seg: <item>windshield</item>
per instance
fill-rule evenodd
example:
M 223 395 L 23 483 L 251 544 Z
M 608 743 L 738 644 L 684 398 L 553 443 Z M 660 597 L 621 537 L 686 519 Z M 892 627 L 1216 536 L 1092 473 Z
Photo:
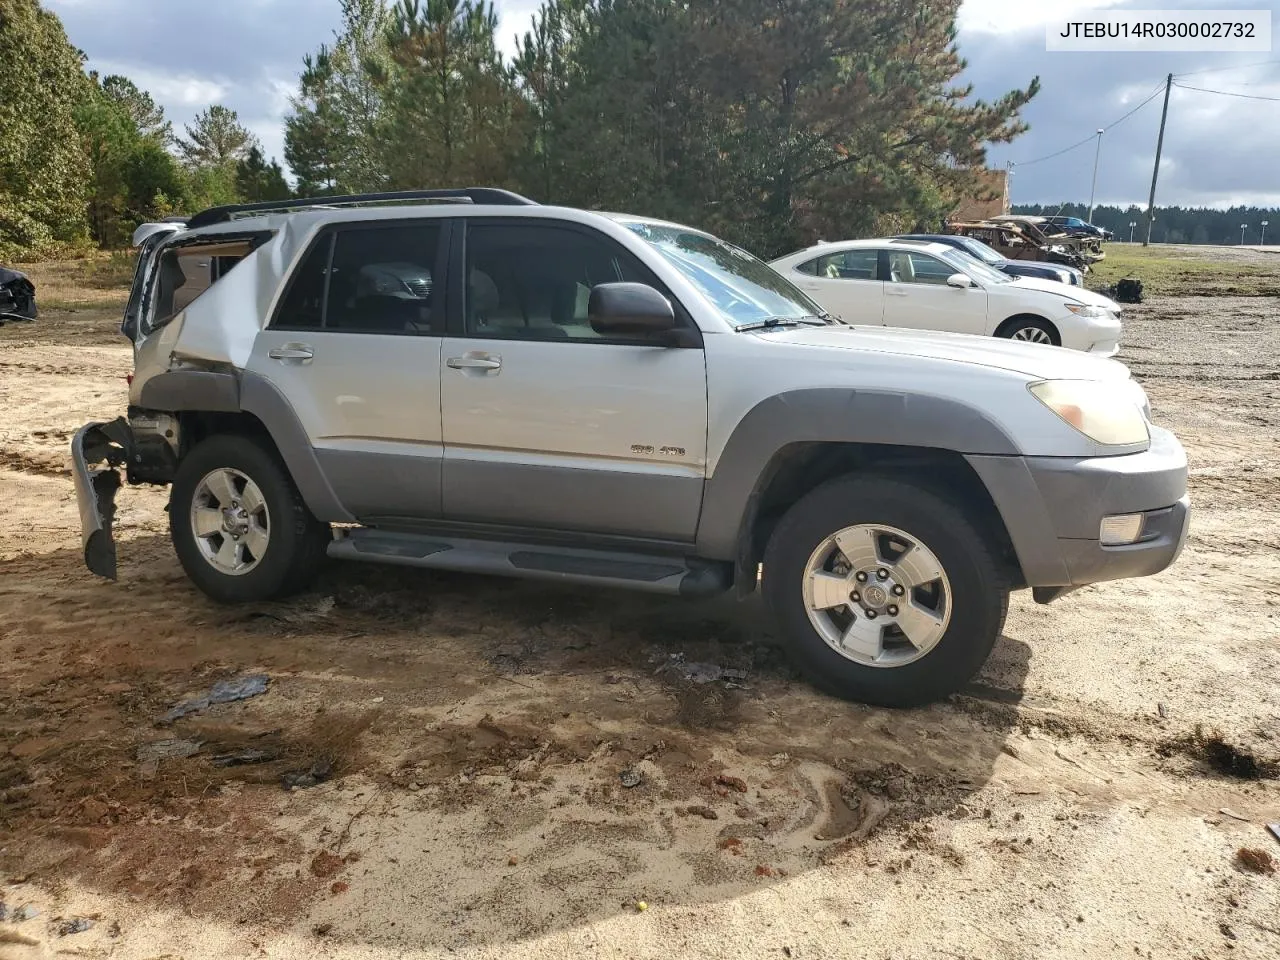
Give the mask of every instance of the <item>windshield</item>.
M 957 249 L 951 248 L 941 255 L 944 260 L 972 278 L 982 283 L 993 284 L 1001 284 L 1010 282 L 1011 278 L 1007 275 L 990 267 L 976 258 L 965 252 Z
M 800 319 L 824 315 L 824 310 L 773 269 L 744 250 L 710 236 L 678 227 L 622 220 L 622 225 L 633 231 L 651 245 L 692 283 L 729 323 L 735 326 L 775 319 L 779 320 Z
M 992 265 L 1003 262 L 1005 258 L 984 243 L 968 237 L 957 237 L 956 240 L 961 244 L 960 249 L 986 264 Z

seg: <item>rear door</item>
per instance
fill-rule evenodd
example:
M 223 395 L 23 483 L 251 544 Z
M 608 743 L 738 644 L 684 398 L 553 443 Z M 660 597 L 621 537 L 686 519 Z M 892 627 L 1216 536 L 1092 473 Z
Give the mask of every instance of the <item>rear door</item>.
M 884 325 L 892 327 L 926 329 L 981 335 L 987 331 L 987 294 L 981 287 L 959 288 L 947 285 L 947 278 L 959 272 L 956 268 L 932 255 L 912 250 L 893 249 L 886 252 L 889 276 L 885 288 Z
M 248 369 L 268 380 L 292 406 L 339 501 L 363 523 L 439 517 L 442 444 L 439 404 L 439 366 L 445 314 L 435 283 L 447 256 L 449 223 L 440 219 L 346 224 L 321 231 L 292 273 L 270 324 L 256 339 Z
M 859 248 L 850 250 L 822 255 L 799 265 L 788 277 L 827 310 L 849 324 L 876 325 L 882 323 L 884 306 L 884 284 L 877 251 L 873 249 Z

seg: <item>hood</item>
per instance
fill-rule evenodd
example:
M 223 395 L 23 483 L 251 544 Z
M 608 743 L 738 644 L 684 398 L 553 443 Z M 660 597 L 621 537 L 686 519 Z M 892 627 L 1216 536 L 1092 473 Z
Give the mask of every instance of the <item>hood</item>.
M 853 350 L 949 361 L 1010 371 L 1035 379 L 1071 379 L 1105 381 L 1127 380 L 1131 374 L 1123 364 L 1070 349 L 981 336 L 924 330 L 866 326 L 804 326 L 762 331 L 755 335 L 773 342 L 816 348 Z
M 1098 306 L 1119 314 L 1123 309 L 1112 299 L 1082 287 L 1044 279 L 1029 277 L 1014 277 L 1012 281 L 1020 288 L 1029 289 L 1065 296 L 1067 299 L 1089 305 Z

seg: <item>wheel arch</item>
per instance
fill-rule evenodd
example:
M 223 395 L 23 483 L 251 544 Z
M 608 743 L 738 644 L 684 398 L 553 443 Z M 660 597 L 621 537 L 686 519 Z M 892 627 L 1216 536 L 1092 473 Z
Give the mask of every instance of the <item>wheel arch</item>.
M 988 491 L 963 455 L 1018 456 L 1017 446 L 1002 426 L 990 416 L 960 400 L 912 394 L 829 388 L 794 391 L 764 400 L 743 417 L 725 445 L 707 482 L 696 545 L 698 556 L 735 561 L 739 592 L 752 591 L 766 539 L 787 507 L 810 490 L 841 474 L 863 471 L 894 471 L 952 494 L 958 488 L 977 505 L 976 512 L 1005 546 L 1009 536 Z
M 992 335 L 996 337 L 1004 337 L 1009 335 L 1011 330 L 1019 324 L 1034 321 L 1047 326 L 1056 346 L 1061 346 L 1062 341 L 1060 328 L 1053 321 L 1041 315 L 1028 312 L 1024 312 L 1010 316 L 999 324 Z
M 235 378 L 229 374 L 191 372 L 191 376 L 171 396 L 151 394 L 152 398 L 166 400 L 166 405 L 159 408 L 177 415 L 181 427 L 179 461 L 200 442 L 216 435 L 239 435 L 263 445 L 281 460 L 311 513 L 324 522 L 354 522 L 354 518 L 341 503 L 326 478 L 303 426 L 292 406 L 276 387 L 264 378 L 246 371 Z M 220 378 L 234 378 L 234 392 L 226 381 Z M 207 402 L 210 397 L 220 398 L 219 402 Z

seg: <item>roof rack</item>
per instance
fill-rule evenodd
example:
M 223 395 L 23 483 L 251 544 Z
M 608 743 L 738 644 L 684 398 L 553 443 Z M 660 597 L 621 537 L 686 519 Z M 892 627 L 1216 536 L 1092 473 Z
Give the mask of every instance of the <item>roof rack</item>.
M 227 205 L 209 208 L 194 215 L 186 222 L 189 230 L 231 221 L 239 216 L 306 209 L 323 209 L 335 207 L 428 200 L 491 205 L 536 205 L 534 201 L 504 189 L 483 187 L 479 188 L 445 189 L 389 192 L 293 199 L 289 200 Z

